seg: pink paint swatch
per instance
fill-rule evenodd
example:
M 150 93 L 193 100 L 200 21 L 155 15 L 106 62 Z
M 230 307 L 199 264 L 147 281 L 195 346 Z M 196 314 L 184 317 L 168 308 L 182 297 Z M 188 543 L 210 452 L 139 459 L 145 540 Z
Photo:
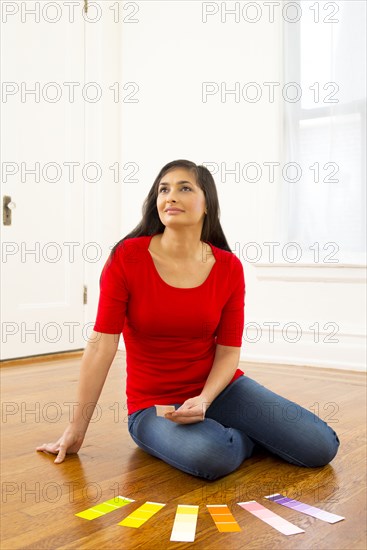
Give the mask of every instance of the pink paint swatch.
M 260 519 L 274 528 L 280 532 L 285 535 L 291 535 L 305 532 L 304 530 L 291 523 L 255 501 L 249 501 L 247 502 L 238 503 L 241 507 Z
M 331 523 L 335 523 L 346 518 L 323 510 L 322 509 L 305 504 L 296 500 L 293 500 L 278 493 L 264 497 L 271 501 L 299 512 L 309 515 L 326 522 Z

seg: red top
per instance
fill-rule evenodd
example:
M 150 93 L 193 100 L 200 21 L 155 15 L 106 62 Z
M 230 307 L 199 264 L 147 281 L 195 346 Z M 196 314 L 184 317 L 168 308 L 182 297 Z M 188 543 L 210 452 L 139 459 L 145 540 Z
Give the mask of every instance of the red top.
M 101 333 L 118 334 L 122 332 L 125 344 L 127 373 L 126 389 L 128 414 L 156 404 L 166 404 L 183 403 L 186 399 L 200 395 L 212 366 L 217 344 L 240 347 L 244 325 L 244 310 L 245 284 L 242 263 L 232 252 L 225 251 L 209 243 L 216 261 L 205 281 L 199 286 L 192 288 L 180 288 L 171 286 L 160 277 L 148 248 L 153 235 L 127 239 L 118 246 L 112 258 L 108 258 L 101 273 L 99 302 L 94 330 Z M 231 382 L 243 374 L 238 368 Z

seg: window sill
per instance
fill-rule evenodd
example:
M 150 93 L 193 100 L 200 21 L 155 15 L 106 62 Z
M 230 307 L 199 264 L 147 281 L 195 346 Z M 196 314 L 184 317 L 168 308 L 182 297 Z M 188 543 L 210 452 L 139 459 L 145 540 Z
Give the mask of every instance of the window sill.
M 293 264 L 284 262 L 278 263 L 258 263 L 254 264 L 256 276 L 258 280 L 272 280 L 302 282 L 324 282 L 355 283 L 366 283 L 366 265 L 356 264 L 344 264 L 340 263 L 336 264 L 295 263 Z

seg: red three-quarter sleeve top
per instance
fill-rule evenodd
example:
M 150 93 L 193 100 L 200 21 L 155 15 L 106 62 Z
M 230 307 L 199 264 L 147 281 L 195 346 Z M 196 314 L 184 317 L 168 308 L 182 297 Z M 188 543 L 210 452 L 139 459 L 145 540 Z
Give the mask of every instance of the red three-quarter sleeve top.
M 125 344 L 127 373 L 126 388 L 128 414 L 155 404 L 166 404 L 180 403 L 201 393 L 213 364 L 216 344 L 240 347 L 244 326 L 244 312 L 245 284 L 242 264 L 235 254 L 221 249 L 209 243 L 216 260 L 206 280 L 199 286 L 192 288 L 180 288 L 171 286 L 160 277 L 148 248 L 153 235 L 127 239 L 118 245 L 113 256 L 108 258 L 102 270 L 100 282 L 100 294 L 94 330 L 101 333 L 118 334 L 122 332 Z M 243 374 L 238 368 L 231 382 Z

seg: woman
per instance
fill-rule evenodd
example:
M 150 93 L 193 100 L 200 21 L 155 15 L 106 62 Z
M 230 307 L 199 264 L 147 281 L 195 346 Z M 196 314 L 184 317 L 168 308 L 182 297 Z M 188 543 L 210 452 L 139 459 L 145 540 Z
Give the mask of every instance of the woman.
M 242 263 L 230 250 L 219 220 L 219 205 L 214 179 L 206 168 L 184 159 L 168 163 L 161 169 L 144 203 L 142 220 L 135 229 L 115 245 L 102 271 L 100 282 L 100 295 L 96 321 L 92 335 L 83 355 L 75 416 L 58 442 L 41 445 L 37 450 L 58 454 L 54 463 L 62 463 L 67 453 L 76 453 L 81 447 L 93 410 L 89 403 L 96 404 L 117 349 L 119 337 L 122 331 L 126 348 L 128 425 L 129 433 L 138 446 L 148 453 L 189 474 L 211 480 L 233 472 L 251 454 L 256 443 L 297 466 L 316 467 L 328 464 L 335 457 L 339 444 L 337 434 L 323 421 L 309 411 L 274 393 L 246 376 L 238 368 L 244 322 L 244 306 L 245 286 Z M 172 405 L 163 417 L 157 414 L 157 405 Z

